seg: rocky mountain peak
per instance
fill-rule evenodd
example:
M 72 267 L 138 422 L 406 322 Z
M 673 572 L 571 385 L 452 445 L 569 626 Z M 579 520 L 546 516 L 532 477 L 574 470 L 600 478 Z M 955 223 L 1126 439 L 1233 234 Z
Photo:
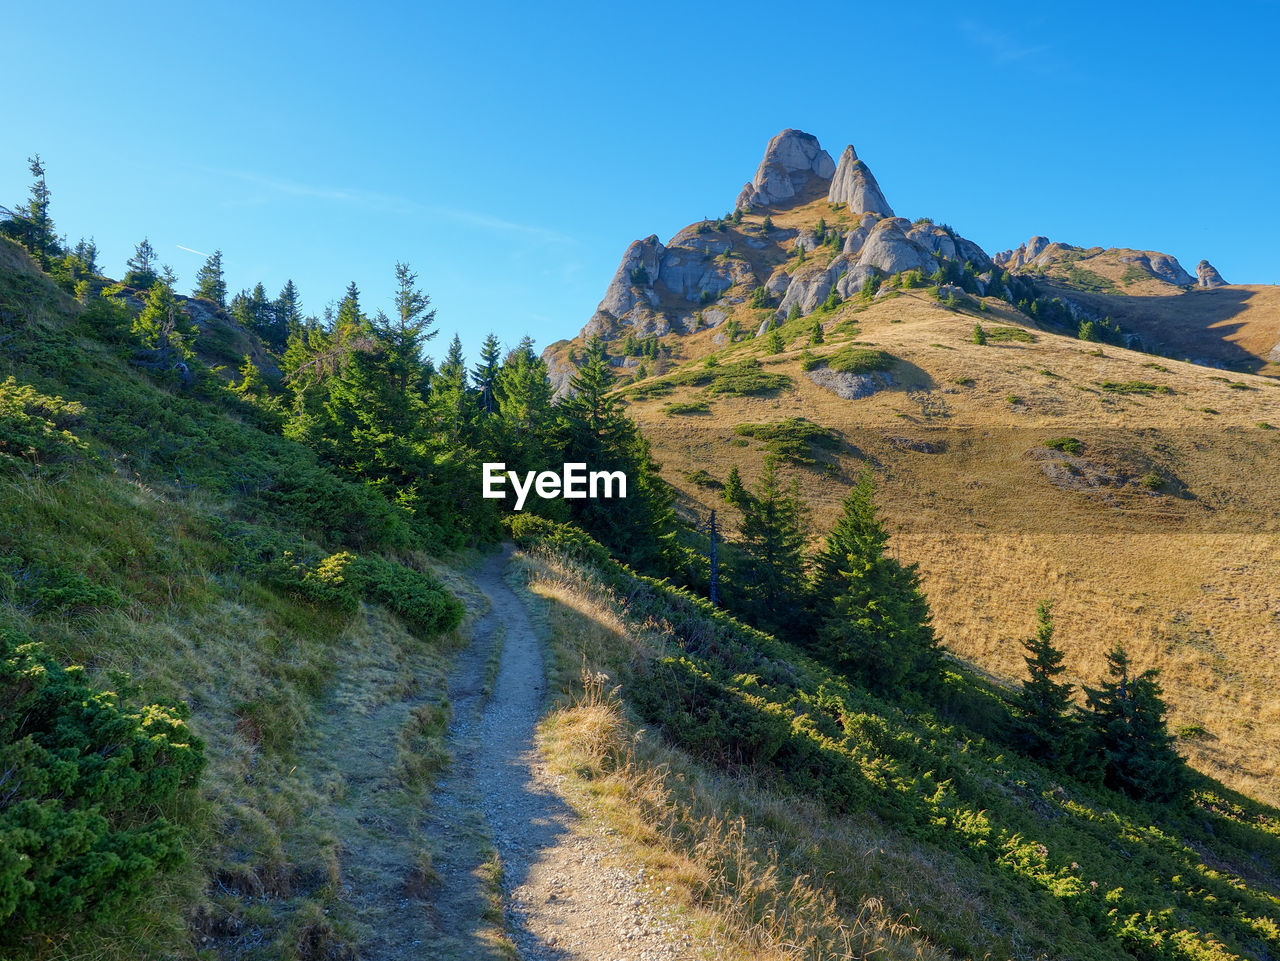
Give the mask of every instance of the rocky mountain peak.
M 796 198 L 809 199 L 806 195 L 813 192 L 816 180 L 830 181 L 836 171 L 836 165 L 814 135 L 788 127 L 770 140 L 762 160 L 751 182 L 745 185 L 738 198 L 736 205 L 738 209 L 773 206 Z
M 1197 266 L 1196 271 L 1199 288 L 1214 288 L 1228 285 L 1227 283 L 1215 267 L 1206 260 L 1202 259 Z
M 885 217 L 894 217 L 894 212 L 886 200 L 869 168 L 859 159 L 853 146 L 847 145 L 836 168 L 828 193 L 828 201 L 834 203 L 845 203 L 852 214 L 875 213 Z

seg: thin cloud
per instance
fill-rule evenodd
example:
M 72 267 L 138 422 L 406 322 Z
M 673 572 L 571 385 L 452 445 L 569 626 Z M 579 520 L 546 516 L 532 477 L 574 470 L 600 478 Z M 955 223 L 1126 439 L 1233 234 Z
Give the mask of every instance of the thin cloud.
M 555 243 L 573 243 L 573 238 L 562 233 L 546 228 L 507 220 L 483 213 L 457 209 L 432 206 L 423 209 L 439 216 L 473 226 L 498 232 L 520 234 Z
M 1011 63 L 1032 60 L 1040 61 L 1042 55 L 1051 48 L 1046 44 L 1031 45 L 1020 42 L 1017 38 L 971 20 L 965 20 L 960 23 L 961 30 L 972 43 L 986 50 L 993 60 L 998 63 Z
M 282 195 L 307 198 L 401 215 L 413 215 L 443 219 L 488 231 L 530 237 L 544 242 L 566 244 L 575 242 L 571 236 L 540 226 L 512 221 L 483 212 L 423 203 L 402 196 L 373 191 L 312 184 L 245 171 L 201 168 L 212 174 L 233 178 Z
M 179 244 L 174 245 L 179 249 L 201 256 L 208 257 L 209 255 L 201 251 Z

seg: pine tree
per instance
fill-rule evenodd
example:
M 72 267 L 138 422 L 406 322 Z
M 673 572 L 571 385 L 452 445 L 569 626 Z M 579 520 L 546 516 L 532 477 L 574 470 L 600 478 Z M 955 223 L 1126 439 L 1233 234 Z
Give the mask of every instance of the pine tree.
M 87 242 L 82 237 L 73 251 L 82 264 L 84 272 L 89 276 L 97 276 L 99 272 L 99 266 L 97 262 L 98 249 L 95 240 L 91 237 Z
M 173 354 L 177 360 L 188 360 L 193 354 L 192 346 L 197 332 L 177 302 L 171 287 L 163 281 L 158 280 L 150 288 L 144 308 L 133 322 L 132 331 L 144 348 Z
M 498 375 L 495 393 L 497 397 L 499 428 L 494 432 L 501 437 L 505 456 L 510 468 L 524 471 L 544 468 L 547 461 L 545 454 L 554 417 L 552 402 L 554 391 L 549 379 L 547 366 L 532 349 L 532 342 L 527 336 L 506 358 Z
M 360 293 L 356 284 L 353 280 L 348 285 L 342 299 L 339 304 L 336 316 L 332 322 L 332 329 L 340 341 L 349 338 L 363 329 L 366 325 L 367 320 L 360 307 L 359 300 Z
M 784 486 L 777 470 L 776 462 L 771 458 L 766 460 L 764 470 L 759 480 L 739 503 L 742 515 L 736 546 L 741 553 L 741 559 L 733 580 L 747 610 L 757 624 L 767 629 L 779 630 L 793 623 L 792 613 L 803 597 L 805 535 L 808 510 L 800 496 L 798 482 Z
M 885 553 L 888 536 L 875 511 L 871 475 L 865 474 L 845 498 L 842 514 L 815 558 L 809 593 L 811 610 L 817 620 L 817 653 L 857 677 L 874 690 L 890 692 L 907 687 L 926 689 L 938 682 L 942 658 L 930 622 L 930 614 L 915 565 L 903 565 Z
M 146 237 L 136 246 L 134 255 L 126 263 L 127 270 L 124 283 L 133 287 L 150 289 L 158 278 L 156 271 L 156 252 Z
M 259 282 L 252 291 L 241 291 L 232 300 L 230 311 L 233 318 L 237 323 L 268 341 L 274 330 L 273 326 L 274 318 L 271 304 L 267 297 L 265 287 Z
M 1157 679 L 1158 671 L 1149 669 L 1136 677 L 1130 677 L 1130 661 L 1122 645 L 1118 643 L 1107 655 L 1109 675 L 1100 689 L 1085 687 L 1087 707 L 1086 722 L 1090 730 L 1092 747 L 1102 760 L 1107 786 L 1138 798 L 1165 801 L 1178 797 L 1185 788 L 1185 767 L 1165 724 L 1166 708 Z
M 770 354 L 776 354 L 781 352 L 784 348 L 785 344 L 784 339 L 779 330 L 775 329 L 770 330 L 767 342 L 767 349 Z
M 452 443 L 469 437 L 470 419 L 470 399 L 467 389 L 467 369 L 459 336 L 455 334 L 444 360 L 433 378 L 431 388 L 433 406 L 441 434 Z
M 31 188 L 28 203 L 14 211 L 13 221 L 5 225 L 5 232 L 13 236 L 37 259 L 43 269 L 48 269 L 51 259 L 61 253 L 54 225 L 49 212 L 50 204 L 50 192 L 47 185 L 45 168 L 39 153 L 28 159 L 30 171 L 34 178 Z
M 723 488 L 722 495 L 725 502 L 742 510 L 747 498 L 747 492 L 741 480 L 739 471 L 736 465 L 732 465 Z
M 403 394 L 419 389 L 424 380 L 425 374 L 421 352 L 423 346 L 437 335 L 438 331 L 432 329 L 437 312 L 430 305 L 430 297 L 415 286 L 417 278 L 406 263 L 396 263 L 395 268 L 397 287 L 395 316 L 388 322 L 384 315 L 378 314 L 378 320 L 372 326 L 374 334 L 387 354 L 387 366 L 396 388 Z
M 207 259 L 196 275 L 196 285 L 193 295 L 213 302 L 220 307 L 226 307 L 227 287 L 223 272 L 221 250 L 216 250 Z
M 1020 713 L 1020 733 L 1030 756 L 1060 765 L 1074 757 L 1077 725 L 1070 716 L 1071 700 L 1071 685 L 1054 680 L 1065 671 L 1062 652 L 1053 646 L 1054 627 L 1051 601 L 1041 601 L 1037 608 L 1037 628 L 1035 636 L 1023 642 L 1029 678 L 1015 697 L 1015 704 Z
M 810 331 L 810 336 L 809 341 L 810 345 L 819 345 L 824 343 L 824 330 L 821 320 L 815 319 Z
M 500 369 L 501 348 L 496 336 L 491 332 L 486 337 L 481 348 L 479 361 L 472 373 L 473 383 L 478 393 L 478 408 L 482 415 L 489 417 L 498 412 L 497 386 Z
M 563 452 L 564 461 L 586 463 L 588 471 L 622 471 L 627 477 L 627 498 L 621 499 L 590 498 L 568 501 L 573 517 L 584 529 L 635 566 L 652 571 L 666 570 L 672 561 L 675 521 L 672 506 L 674 498 L 670 488 L 661 480 L 647 444 L 633 421 L 624 414 L 619 398 L 611 394 L 614 378 L 600 341 L 596 337 L 587 343 L 587 357 L 571 382 L 569 396 L 559 405 L 556 443 Z
M 267 339 L 270 346 L 276 350 L 283 350 L 293 332 L 303 325 L 303 317 L 299 293 L 293 281 L 289 278 L 272 305 L 273 322 L 271 329 L 271 336 Z

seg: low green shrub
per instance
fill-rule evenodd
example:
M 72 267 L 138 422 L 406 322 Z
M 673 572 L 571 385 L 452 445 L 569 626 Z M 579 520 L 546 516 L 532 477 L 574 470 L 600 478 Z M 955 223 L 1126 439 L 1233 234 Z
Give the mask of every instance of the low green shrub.
M 1173 389 L 1167 386 L 1139 380 L 1120 382 L 1104 381 L 1097 385 L 1103 390 L 1116 393 L 1148 393 L 1173 394 Z
M 706 402 L 700 401 L 692 401 L 690 402 L 674 402 L 664 405 L 663 411 L 667 417 L 690 414 L 705 414 L 710 412 L 710 407 Z
M 195 786 L 204 764 L 203 743 L 187 729 L 185 707 L 155 704 L 133 708 L 119 694 L 94 688 L 80 667 L 62 665 L 47 655 L 42 645 L 20 635 L 0 634 L 0 773 L 0 946 L 16 944 L 24 935 L 107 918 L 141 895 L 150 879 L 185 859 L 179 831 L 160 815 L 158 806 Z
M 1032 343 L 1035 339 L 1033 334 L 1024 328 L 1013 326 L 998 326 L 985 328 L 985 341 L 998 343 L 1005 342 L 1017 342 Z
M 806 359 L 802 365 L 806 371 L 824 366 L 837 372 L 853 374 L 864 374 L 890 370 L 897 362 L 894 356 L 882 350 L 851 345 L 828 355 Z
M 366 599 L 384 604 L 398 615 L 414 630 L 429 635 L 443 633 L 458 626 L 465 612 L 463 605 L 431 574 L 388 561 L 376 555 L 360 557 L 354 564 L 355 573 Z
M 0 384 L 0 467 L 27 464 L 38 466 L 81 457 L 88 449 L 87 445 L 67 429 L 78 421 L 85 412 L 82 404 L 43 394 L 29 386 L 20 384 L 11 375 Z
M 1045 448 L 1055 449 L 1072 455 L 1076 455 L 1080 452 L 1081 444 L 1079 440 L 1073 437 L 1059 437 L 1044 442 Z
M 803 418 L 793 417 L 776 423 L 744 423 L 734 426 L 735 434 L 763 441 L 769 453 L 773 456 L 800 466 L 808 466 L 816 463 L 813 453 L 814 447 L 829 450 L 840 449 L 840 440 L 833 432 Z

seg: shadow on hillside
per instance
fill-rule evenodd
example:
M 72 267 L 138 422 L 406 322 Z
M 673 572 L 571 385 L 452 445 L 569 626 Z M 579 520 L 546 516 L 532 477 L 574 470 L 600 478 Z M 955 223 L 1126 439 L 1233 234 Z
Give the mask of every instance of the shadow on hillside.
M 1246 327 L 1246 322 L 1231 323 L 1232 319 L 1244 312 L 1257 292 L 1239 287 L 1227 287 L 1210 290 L 1195 289 L 1173 296 L 1108 295 L 1084 292 L 1049 284 L 1057 292 L 1117 321 L 1127 334 L 1138 334 L 1146 351 L 1253 374 L 1267 364 L 1267 360 L 1250 352 L 1231 339 Z

